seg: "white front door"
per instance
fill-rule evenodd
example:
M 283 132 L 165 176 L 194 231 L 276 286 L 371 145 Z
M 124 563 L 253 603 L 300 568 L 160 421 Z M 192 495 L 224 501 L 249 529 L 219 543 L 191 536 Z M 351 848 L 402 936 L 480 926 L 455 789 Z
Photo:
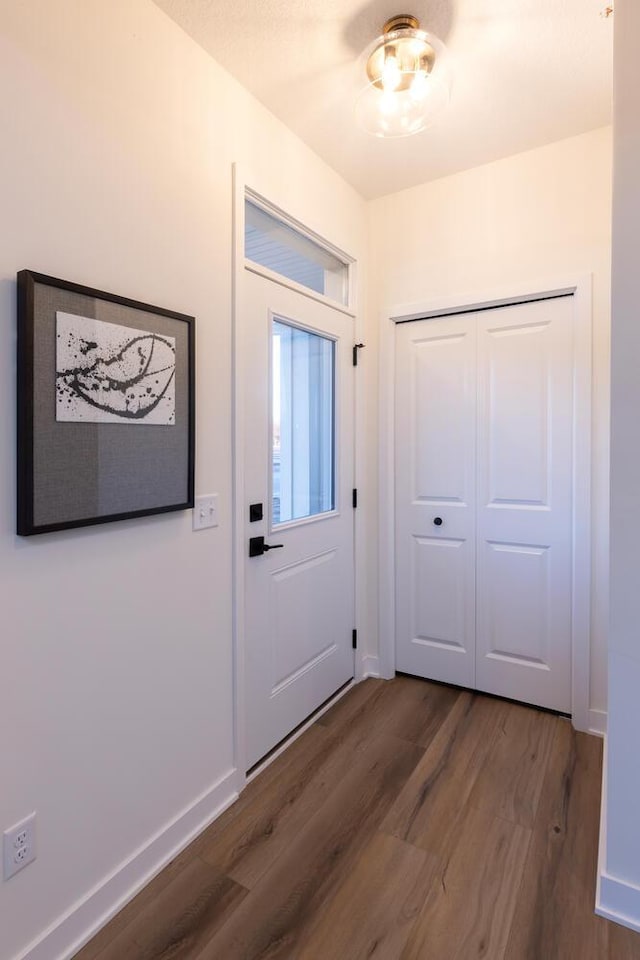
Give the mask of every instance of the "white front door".
M 568 712 L 571 708 L 571 619 L 573 419 L 573 298 L 563 297 L 437 319 L 401 324 L 397 331 L 396 460 L 397 669 Z
M 245 681 L 247 768 L 256 763 L 353 676 L 354 579 L 353 464 L 353 414 L 352 319 L 343 313 L 252 272 L 245 270 L 243 303 L 245 406 Z

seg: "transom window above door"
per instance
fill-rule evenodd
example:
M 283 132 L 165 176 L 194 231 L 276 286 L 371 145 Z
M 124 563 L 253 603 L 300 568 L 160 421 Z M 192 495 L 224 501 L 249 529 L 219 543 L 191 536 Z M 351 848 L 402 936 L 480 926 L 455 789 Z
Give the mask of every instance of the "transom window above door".
M 277 525 L 334 511 L 335 505 L 335 344 L 332 339 L 300 328 L 279 318 L 273 318 L 272 326 L 272 524 Z
M 349 263 L 331 250 L 312 238 L 292 222 L 288 222 L 253 199 L 245 197 L 244 245 L 245 259 L 311 292 L 343 306 L 349 306 Z

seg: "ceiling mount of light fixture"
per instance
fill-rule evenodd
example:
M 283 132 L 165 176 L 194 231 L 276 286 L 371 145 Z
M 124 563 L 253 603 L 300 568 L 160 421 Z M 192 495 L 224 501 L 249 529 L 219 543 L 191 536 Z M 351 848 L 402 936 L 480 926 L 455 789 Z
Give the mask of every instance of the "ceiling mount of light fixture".
M 359 124 L 369 133 L 384 138 L 409 136 L 425 129 L 448 102 L 450 91 L 450 77 L 445 46 L 437 37 L 421 29 L 416 16 L 404 14 L 392 17 L 385 23 L 382 34 L 368 47 L 363 56 L 365 63 L 364 70 L 368 82 L 357 99 L 356 112 Z

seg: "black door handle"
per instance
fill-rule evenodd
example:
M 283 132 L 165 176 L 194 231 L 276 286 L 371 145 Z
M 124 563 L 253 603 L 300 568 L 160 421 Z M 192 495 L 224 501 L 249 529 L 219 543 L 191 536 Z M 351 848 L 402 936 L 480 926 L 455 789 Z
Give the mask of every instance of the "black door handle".
M 264 542 L 264 536 L 251 537 L 249 541 L 249 557 L 254 557 L 261 556 L 266 552 L 273 549 L 283 548 L 284 544 L 279 544 L 271 545 Z
M 438 526 L 442 525 L 443 521 L 441 517 L 435 517 L 433 521 L 434 525 Z

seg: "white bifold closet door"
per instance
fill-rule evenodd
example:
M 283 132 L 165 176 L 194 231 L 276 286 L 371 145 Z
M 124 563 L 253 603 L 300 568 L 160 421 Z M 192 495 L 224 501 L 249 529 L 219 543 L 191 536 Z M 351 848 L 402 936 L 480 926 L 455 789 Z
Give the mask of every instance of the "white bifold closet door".
M 571 620 L 573 417 L 573 297 L 567 296 L 435 319 L 408 322 L 396 326 L 396 666 L 399 671 L 456 684 L 566 712 L 571 710 Z

